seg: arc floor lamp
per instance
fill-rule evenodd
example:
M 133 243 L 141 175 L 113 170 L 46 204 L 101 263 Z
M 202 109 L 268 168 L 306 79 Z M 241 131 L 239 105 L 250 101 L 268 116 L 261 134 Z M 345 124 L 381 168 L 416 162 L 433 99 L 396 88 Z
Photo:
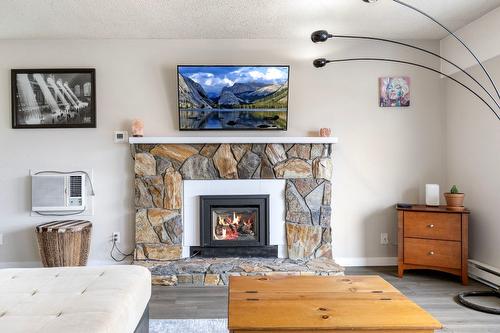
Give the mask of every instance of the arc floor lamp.
M 449 29 L 428 14 L 417 8 L 398 0 L 390 0 L 396 3 L 400 4 L 425 16 L 444 29 L 460 43 L 472 56 L 479 65 L 493 88 L 496 96 L 492 95 L 489 90 L 474 77 L 465 70 L 453 62 L 435 53 L 413 45 L 388 39 L 365 36 L 341 35 L 331 34 L 324 30 L 320 30 L 316 31 L 311 34 L 311 40 L 315 43 L 324 42 L 331 38 L 347 38 L 386 42 L 415 49 L 422 52 L 432 55 L 450 64 L 468 77 L 488 96 L 491 101 L 488 102 L 472 88 L 466 84 L 436 69 L 417 63 L 397 59 L 364 57 L 354 58 L 332 59 L 321 58 L 313 60 L 313 65 L 317 68 L 323 67 L 330 63 L 336 63 L 356 61 L 378 61 L 398 63 L 414 66 L 438 73 L 450 79 L 469 91 L 480 100 L 491 110 L 498 120 L 500 120 L 500 108 L 499 104 L 500 96 L 499 92 L 493 79 L 481 62 L 471 49 L 456 35 Z M 500 309 L 498 308 L 480 305 L 467 299 L 471 296 L 487 296 L 500 297 L 500 293 L 497 289 L 490 291 L 480 291 L 462 292 L 457 297 L 458 301 L 465 306 L 479 311 L 496 314 L 500 314 Z M 379 0 L 361 0 L 367 3 L 374 3 Z M 493 100 L 493 107 L 491 104 Z
M 475 88 L 479 87 L 487 96 L 488 101 L 482 96 L 467 84 L 444 73 L 436 69 L 418 63 L 396 59 L 385 58 L 365 57 L 334 59 L 319 58 L 314 60 L 313 64 L 317 69 L 325 66 L 329 63 L 336 63 L 358 61 L 376 61 L 397 63 L 414 66 L 440 74 L 455 82 L 470 92 L 488 107 L 499 121 L 500 119 L 500 107 L 499 102 L 500 98 L 500 94 L 493 79 L 481 62 L 471 49 L 466 45 L 464 41 L 455 34 L 449 29 L 434 18 L 423 11 L 400 0 L 390 0 L 396 3 L 415 11 L 425 16 L 448 32 L 452 36 L 468 51 L 479 65 L 493 88 L 495 96 L 482 84 L 478 80 L 477 78 L 470 74 L 464 69 L 452 61 L 433 52 L 417 46 L 389 39 L 365 36 L 331 34 L 324 30 L 320 30 L 316 31 L 311 34 L 311 40 L 315 43 L 324 42 L 331 38 L 340 38 L 359 39 L 384 42 L 411 48 L 434 56 L 451 65 L 463 73 L 475 83 Z M 361 0 L 367 3 L 374 3 L 379 0 Z

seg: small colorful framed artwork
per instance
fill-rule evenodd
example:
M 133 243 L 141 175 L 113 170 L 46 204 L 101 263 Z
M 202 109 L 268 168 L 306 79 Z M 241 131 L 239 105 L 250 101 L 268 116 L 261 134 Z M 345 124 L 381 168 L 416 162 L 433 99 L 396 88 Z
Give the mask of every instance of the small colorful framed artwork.
M 383 77 L 379 78 L 379 107 L 410 107 L 410 78 L 405 76 L 401 77 Z

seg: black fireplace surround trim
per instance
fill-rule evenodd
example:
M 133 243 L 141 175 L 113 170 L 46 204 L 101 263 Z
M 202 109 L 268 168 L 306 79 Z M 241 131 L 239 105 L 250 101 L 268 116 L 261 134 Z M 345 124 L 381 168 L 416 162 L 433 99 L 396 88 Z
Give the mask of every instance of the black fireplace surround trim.
M 269 195 L 210 195 L 208 196 L 200 196 L 200 246 L 196 246 L 190 247 L 190 256 L 213 257 L 278 257 L 278 245 L 269 245 Z M 219 205 L 226 206 L 258 207 L 259 214 L 258 235 L 258 239 L 254 241 L 217 241 L 212 239 L 211 234 L 211 207 Z M 204 224 L 201 220 L 206 221 Z
M 212 247 L 190 246 L 190 257 L 203 257 L 207 258 L 228 257 L 250 257 L 273 258 L 278 258 L 278 245 L 268 245 L 266 246 L 238 247 Z

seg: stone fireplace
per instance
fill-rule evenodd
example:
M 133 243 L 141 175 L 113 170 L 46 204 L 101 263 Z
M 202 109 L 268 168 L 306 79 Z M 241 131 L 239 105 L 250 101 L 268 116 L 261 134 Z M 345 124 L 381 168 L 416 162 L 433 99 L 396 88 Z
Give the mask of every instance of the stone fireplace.
M 134 263 L 148 267 L 152 271 L 154 283 L 172 285 L 182 284 L 209 285 L 227 284 L 228 275 L 275 274 L 339 274 L 343 270 L 332 260 L 331 231 L 331 191 L 332 163 L 331 158 L 333 138 L 282 138 L 286 143 L 275 143 L 277 138 L 131 138 L 135 166 L 136 246 Z M 233 202 L 220 203 L 203 208 L 210 198 L 200 196 L 200 230 L 200 247 L 190 247 L 190 257 L 183 258 L 182 251 L 184 235 L 182 191 L 184 180 L 220 180 L 222 184 L 235 179 L 259 180 L 264 179 L 282 179 L 286 181 L 283 195 L 287 258 L 276 258 L 277 248 L 269 243 L 268 224 L 264 224 L 267 212 L 259 208 L 257 201 Z

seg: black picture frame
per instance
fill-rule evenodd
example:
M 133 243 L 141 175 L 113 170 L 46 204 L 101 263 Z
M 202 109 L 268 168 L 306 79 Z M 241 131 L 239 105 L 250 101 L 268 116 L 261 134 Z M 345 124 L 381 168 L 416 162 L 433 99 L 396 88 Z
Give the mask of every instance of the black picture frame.
M 38 68 L 36 69 L 11 69 L 11 105 L 12 127 L 14 129 L 73 128 L 96 128 L 97 123 L 96 118 L 96 89 L 95 68 L 62 68 L 52 69 L 44 68 L 42 69 Z M 76 76 L 82 74 L 90 74 L 90 95 L 85 97 L 85 87 L 81 86 L 84 95 L 80 97 L 86 101 L 81 101 L 77 97 L 78 103 L 77 109 L 73 103 L 65 102 L 70 107 L 65 110 L 61 110 L 61 114 L 56 117 L 53 115 L 55 110 L 51 110 L 52 123 L 42 123 L 44 118 L 42 114 L 49 114 L 48 104 L 38 105 L 40 98 L 47 99 L 47 97 L 43 92 L 44 89 L 40 88 L 40 92 L 35 94 L 32 86 L 36 81 L 29 81 L 34 74 L 41 74 L 45 78 L 51 75 L 56 79 L 72 74 Z M 27 81 L 30 85 L 33 95 L 30 99 L 32 104 L 37 103 L 36 108 L 40 118 L 40 124 L 35 120 L 30 124 L 19 121 L 18 116 L 20 112 L 24 112 L 19 109 L 22 104 L 17 81 L 18 76 L 24 74 L 28 75 Z M 44 92 L 50 91 L 53 99 L 52 107 L 60 106 L 61 100 L 54 89 L 47 84 L 45 88 L 52 88 Z M 85 116 L 90 118 L 90 122 L 68 122 L 71 118 L 71 112 L 74 117 L 81 114 L 81 112 L 85 112 Z M 64 100 L 69 99 L 67 93 L 74 94 L 74 92 L 58 92 L 62 95 Z M 83 111 L 79 108 L 89 108 Z
M 176 74 L 177 76 L 177 101 L 178 127 L 179 131 L 245 131 L 257 131 L 261 132 L 270 131 L 288 131 L 289 115 L 289 107 L 290 85 L 290 65 L 282 65 L 278 64 L 266 65 L 259 65 L 253 64 L 249 65 L 233 64 L 226 64 L 206 65 L 181 64 L 177 66 Z M 284 128 L 267 128 L 263 129 L 259 128 L 196 128 L 183 128 L 181 125 L 181 117 L 179 79 L 179 67 L 286 67 L 288 71 L 288 82 L 287 103 L 286 120 Z

